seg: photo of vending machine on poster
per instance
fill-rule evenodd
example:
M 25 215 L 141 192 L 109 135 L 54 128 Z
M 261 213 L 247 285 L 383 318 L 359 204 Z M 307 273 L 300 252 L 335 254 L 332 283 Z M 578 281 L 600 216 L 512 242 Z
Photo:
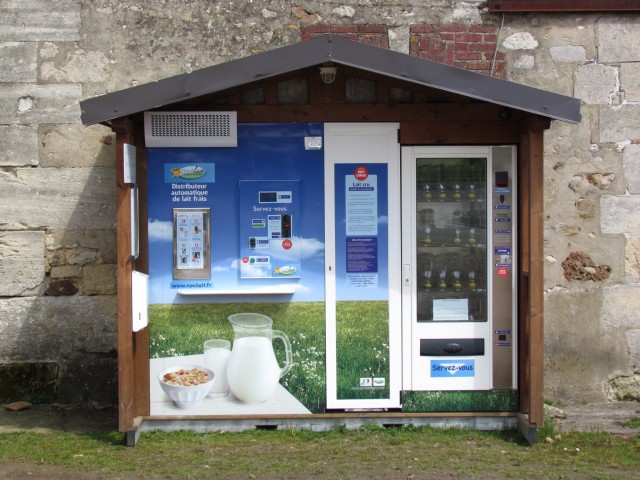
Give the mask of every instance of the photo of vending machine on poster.
M 301 278 L 301 260 L 300 250 L 301 238 L 298 230 L 300 225 L 299 192 L 299 181 L 243 181 L 239 181 L 240 201 L 240 278 Z

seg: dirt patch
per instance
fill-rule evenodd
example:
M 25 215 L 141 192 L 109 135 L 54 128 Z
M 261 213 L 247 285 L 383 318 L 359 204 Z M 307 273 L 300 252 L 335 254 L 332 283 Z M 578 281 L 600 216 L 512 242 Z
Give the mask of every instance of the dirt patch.
M 28 479 L 35 480 L 64 480 L 93 479 L 100 480 L 109 478 L 114 479 L 113 475 L 105 475 L 98 473 L 81 472 L 76 470 L 48 465 L 41 465 L 32 463 L 14 462 L 8 463 L 0 462 L 0 478 L 8 480 Z M 118 476 L 118 480 L 132 480 L 140 477 L 126 477 Z
M 563 418 L 557 418 L 555 422 L 558 430 L 562 432 L 576 431 L 581 432 L 602 431 L 627 437 L 631 437 L 635 435 L 640 435 L 640 428 L 631 428 L 623 425 L 629 421 L 629 420 L 640 417 L 640 402 L 631 401 L 617 402 L 599 404 L 590 404 L 564 407 L 560 409 L 563 414 Z

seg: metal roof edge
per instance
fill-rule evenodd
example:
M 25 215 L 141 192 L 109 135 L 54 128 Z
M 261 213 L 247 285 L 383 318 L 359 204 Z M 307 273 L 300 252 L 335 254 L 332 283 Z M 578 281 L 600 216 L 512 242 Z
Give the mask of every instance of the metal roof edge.
M 91 125 L 212 93 L 329 61 L 339 64 L 501 105 L 554 119 L 576 124 L 580 122 L 580 101 L 574 98 L 494 77 L 378 47 L 367 45 L 335 35 L 325 35 L 310 40 L 186 73 L 153 82 L 88 99 L 80 102 L 82 124 Z
M 190 73 L 185 73 L 152 82 L 87 99 L 80 102 L 82 124 L 86 126 L 137 113 L 223 90 L 273 76 L 318 64 L 331 59 L 330 39 L 323 36 L 309 41 L 290 45 L 197 70 Z
M 580 107 L 581 103 L 579 99 L 491 76 L 397 52 L 375 47 L 378 51 L 375 56 L 350 51 L 343 42 L 356 43 L 347 39 L 336 37 L 334 41 L 334 53 L 331 59 L 336 63 L 346 65 L 406 81 L 509 107 L 543 116 L 576 124 L 581 121 Z

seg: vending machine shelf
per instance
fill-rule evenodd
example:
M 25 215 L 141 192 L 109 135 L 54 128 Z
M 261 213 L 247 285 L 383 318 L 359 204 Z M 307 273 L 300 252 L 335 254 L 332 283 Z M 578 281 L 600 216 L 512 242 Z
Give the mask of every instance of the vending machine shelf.
M 446 248 L 461 248 L 480 249 L 484 250 L 487 246 L 483 243 L 465 243 L 467 242 L 457 243 L 434 242 L 432 241 L 420 240 L 417 247 L 423 247 L 428 249 L 432 249 L 439 248 L 439 249 Z
M 461 288 L 457 288 L 454 286 L 450 287 L 440 288 L 437 286 L 433 288 L 429 288 L 422 286 L 417 289 L 418 294 L 427 294 L 434 295 L 432 294 L 453 293 L 458 293 L 462 294 L 471 293 L 479 293 L 486 294 L 487 290 L 483 288 L 468 287 L 463 285 Z
M 417 204 L 428 203 L 447 203 L 445 202 L 454 203 L 469 203 L 482 204 L 486 203 L 485 198 L 477 198 L 473 199 L 465 198 L 459 198 L 452 196 L 445 196 L 438 198 L 425 198 L 422 190 L 419 190 L 417 196 Z
M 448 185 L 438 184 L 440 185 L 417 184 L 417 199 L 418 203 L 425 202 L 463 202 L 472 203 L 472 202 L 485 203 L 486 192 L 484 188 L 476 188 L 471 184 L 463 184 Z

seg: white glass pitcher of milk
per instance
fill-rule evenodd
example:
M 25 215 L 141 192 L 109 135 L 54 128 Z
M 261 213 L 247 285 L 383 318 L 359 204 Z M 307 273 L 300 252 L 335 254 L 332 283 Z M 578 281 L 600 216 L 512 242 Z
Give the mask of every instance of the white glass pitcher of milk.
M 291 346 L 287 335 L 280 331 L 272 329 L 273 320 L 265 315 L 253 313 L 241 313 L 228 316 L 234 330 L 234 338 L 232 350 L 227 364 L 227 378 L 231 392 L 241 401 L 247 403 L 261 403 L 270 399 L 275 392 L 281 377 L 288 373 L 292 365 L 292 355 Z M 272 339 L 280 339 L 284 342 L 286 359 L 284 367 L 280 368 L 273 349 Z

